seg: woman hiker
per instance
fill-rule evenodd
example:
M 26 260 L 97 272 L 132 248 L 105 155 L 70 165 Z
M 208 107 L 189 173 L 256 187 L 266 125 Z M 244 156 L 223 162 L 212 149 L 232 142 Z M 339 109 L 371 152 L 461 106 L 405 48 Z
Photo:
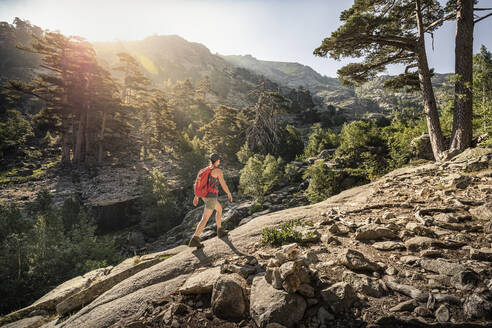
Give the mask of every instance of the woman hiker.
M 232 202 L 232 196 L 224 179 L 222 170 L 217 167 L 220 165 L 220 158 L 218 154 L 214 153 L 210 155 L 210 169 L 211 169 L 208 182 L 210 187 L 206 196 L 201 199 L 205 202 L 205 206 L 201 221 L 199 223 L 194 234 L 191 239 L 188 245 L 190 247 L 195 247 L 200 248 L 204 246 L 200 241 L 199 236 L 205 227 L 214 210 L 216 210 L 216 215 L 217 235 L 219 239 L 227 235 L 227 231 L 221 227 L 222 207 L 218 200 L 218 190 L 217 181 L 219 182 L 223 190 L 227 193 L 229 201 Z M 198 198 L 195 194 L 192 205 L 197 206 L 198 202 Z

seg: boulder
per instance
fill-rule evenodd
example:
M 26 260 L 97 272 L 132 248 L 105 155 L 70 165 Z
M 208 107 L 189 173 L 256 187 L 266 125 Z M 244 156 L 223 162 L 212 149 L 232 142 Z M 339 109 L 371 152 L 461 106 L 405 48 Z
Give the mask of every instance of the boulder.
M 451 175 L 445 176 L 440 179 L 441 184 L 446 188 L 448 188 L 454 186 L 459 189 L 465 189 L 471 182 L 471 177 L 463 175 L 456 173 L 452 173 Z
M 347 283 L 343 282 L 339 282 L 329 287 L 324 289 L 320 292 L 323 299 L 331 308 L 334 313 L 343 312 L 347 311 L 357 299 L 355 292 L 351 286 Z
M 384 241 L 380 242 L 376 242 L 372 244 L 372 248 L 373 247 L 379 250 L 385 251 L 404 250 L 406 249 L 405 245 L 403 243 L 394 241 Z
M 471 215 L 477 219 L 481 220 L 492 221 L 492 203 L 486 203 L 486 204 L 476 207 L 471 208 L 469 211 Z
M 438 322 L 445 322 L 449 321 L 450 317 L 449 309 L 443 304 L 439 306 L 439 307 L 435 312 L 435 316 Z
M 433 237 L 437 236 L 436 235 L 433 230 L 419 223 L 414 222 L 410 222 L 406 224 L 406 229 L 418 236 Z
M 359 292 L 368 296 L 376 297 L 380 297 L 383 295 L 384 291 L 378 281 L 375 279 L 362 274 L 358 274 L 351 271 L 344 271 L 342 275 L 342 281 L 347 283 L 351 285 L 356 292 Z
M 247 310 L 247 292 L 246 294 L 247 282 L 241 275 L 234 273 L 233 274 L 223 275 L 216 279 L 213 285 L 213 289 L 211 299 L 211 305 L 213 313 L 218 317 L 227 320 L 234 321 L 242 319 L 245 315 Z
M 281 278 L 284 279 L 289 275 L 296 273 L 300 269 L 301 265 L 301 261 L 288 261 L 280 266 L 280 270 Z
M 492 319 L 492 303 L 480 295 L 475 293 L 467 297 L 463 305 L 464 315 L 466 319 L 471 320 L 488 320 Z
M 213 267 L 197 273 L 195 273 L 188 278 L 184 284 L 180 287 L 179 291 L 184 294 L 198 294 L 211 293 L 215 282 L 221 274 L 220 271 L 220 267 Z
M 382 268 L 377 264 L 369 260 L 361 253 L 355 250 L 351 249 L 347 249 L 342 252 L 338 258 L 338 262 L 343 265 L 352 270 L 357 271 L 380 271 Z
M 299 276 L 295 273 L 294 273 L 287 276 L 283 279 L 282 284 L 283 289 L 289 293 L 294 293 L 300 288 L 301 282 Z
M 337 224 L 335 223 L 328 229 L 331 234 L 341 236 L 347 235 L 350 231 L 350 229 L 345 225 L 341 224 Z
M 453 276 L 461 272 L 462 271 L 467 270 L 465 266 L 461 264 L 453 262 L 449 262 L 442 259 L 422 259 L 420 262 L 421 267 L 426 270 L 438 273 L 442 275 Z
M 492 248 L 488 248 L 476 249 L 471 248 L 470 251 L 470 258 L 474 260 L 492 262 Z
M 290 294 L 284 291 L 273 288 L 265 279 L 263 275 L 258 275 L 254 277 L 251 288 L 250 303 L 250 313 L 251 317 L 260 328 L 265 328 L 270 323 L 277 323 L 283 325 L 288 328 L 294 327 L 296 323 L 302 319 L 307 306 L 306 302 L 303 297 L 297 294 Z
M 355 235 L 355 239 L 360 241 L 379 240 L 384 238 L 393 239 L 397 237 L 393 231 L 385 227 L 381 226 L 377 224 L 367 224 L 357 229 Z
M 413 252 L 418 251 L 432 247 L 441 248 L 441 247 L 445 247 L 445 244 L 439 240 L 427 237 L 417 236 L 419 237 L 414 237 L 406 241 L 405 240 L 405 245 L 408 250 Z

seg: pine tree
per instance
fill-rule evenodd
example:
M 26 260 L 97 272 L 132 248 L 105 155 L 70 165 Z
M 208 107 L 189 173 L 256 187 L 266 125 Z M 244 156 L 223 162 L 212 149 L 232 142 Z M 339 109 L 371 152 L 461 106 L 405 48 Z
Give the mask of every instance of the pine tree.
M 258 93 L 258 99 L 253 109 L 254 118 L 246 133 L 246 139 L 251 151 L 257 153 L 278 155 L 281 144 L 282 132 L 282 127 L 278 118 L 278 114 L 283 111 L 288 107 L 288 100 L 277 92 L 266 91 L 264 82 L 263 80 L 255 91 Z
M 211 152 L 220 150 L 220 151 L 229 161 L 236 161 L 236 154 L 245 141 L 247 128 L 249 123 L 243 111 L 235 108 L 223 105 L 219 105 L 214 111 L 214 118 L 199 130 L 204 133 L 203 140 Z
M 456 17 L 455 58 L 455 89 L 454 106 L 453 125 L 450 148 L 461 151 L 471 146 L 473 134 L 472 122 L 473 118 L 473 97 L 472 93 L 473 75 L 473 41 L 474 25 L 480 21 L 492 15 L 492 13 L 479 18 L 475 20 L 474 11 L 490 11 L 492 8 L 474 8 L 474 0 L 452 0 L 447 3 L 446 9 L 450 12 L 449 17 Z
M 381 72 L 390 64 L 402 64 L 407 65 L 404 73 L 398 76 L 397 80 L 415 83 L 417 74 L 411 74 L 408 70 L 414 67 L 418 67 L 418 81 L 423 97 L 428 129 L 435 158 L 440 161 L 445 150 L 444 139 L 440 125 L 436 102 L 431 81 L 431 71 L 428 66 L 424 38 L 424 33 L 431 33 L 441 25 L 444 11 L 436 0 L 401 0 L 397 1 L 381 0 L 373 0 L 369 1 L 355 0 L 354 4 L 350 9 L 343 11 L 340 18 L 344 24 L 340 27 L 328 38 L 324 39 L 320 47 L 314 50 L 314 54 L 320 56 L 329 56 L 335 59 L 343 57 L 366 57 L 362 63 L 352 63 L 341 68 L 338 72 L 339 77 L 347 84 L 359 83 L 364 82 Z
M 491 97 L 492 93 L 492 53 L 483 45 L 482 45 L 479 53 L 474 56 L 473 63 L 474 61 L 473 76 L 474 116 L 477 123 L 477 128 L 480 133 L 488 133 L 490 138 L 492 131 L 492 101 Z

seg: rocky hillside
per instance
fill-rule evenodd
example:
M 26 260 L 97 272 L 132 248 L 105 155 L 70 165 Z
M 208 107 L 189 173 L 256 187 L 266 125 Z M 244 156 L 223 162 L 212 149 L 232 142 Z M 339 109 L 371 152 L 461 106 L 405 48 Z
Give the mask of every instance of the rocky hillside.
M 6 327 L 311 327 L 492 327 L 492 153 L 490 149 L 476 148 L 468 150 L 445 163 L 434 163 L 398 169 L 369 184 L 349 189 L 320 203 L 288 209 L 251 218 L 233 230 L 223 239 L 212 238 L 204 242 L 205 248 L 197 250 L 183 246 L 128 259 L 116 266 L 99 269 L 65 282 L 31 305 L 1 318 Z M 271 241 L 284 242 L 278 246 L 262 243 L 262 237 L 276 235 Z M 242 211 L 237 207 L 229 216 Z
M 309 90 L 311 94 L 320 98 L 324 104 L 333 106 L 339 109 L 349 120 L 361 118 L 366 112 L 371 113 L 389 114 L 392 109 L 398 108 L 399 101 L 404 100 L 420 104 L 421 98 L 418 92 L 411 93 L 390 91 L 383 88 L 383 84 L 390 76 L 380 76 L 355 88 L 343 86 L 338 79 L 321 75 L 308 66 L 292 62 L 281 62 L 260 60 L 250 55 L 230 55 L 222 57 L 232 64 L 252 71 L 280 84 L 295 88 L 301 86 Z M 433 82 L 438 98 L 441 99 L 441 91 L 446 89 L 445 83 L 448 79 L 448 74 L 435 74 Z
M 340 89 L 350 89 L 341 86 L 340 82 L 335 78 L 324 76 L 320 74 L 307 65 L 303 65 L 299 63 L 270 61 L 259 60 L 251 55 L 229 55 L 227 56 L 222 56 L 225 60 L 239 67 L 242 67 L 263 75 L 271 80 L 293 88 L 297 88 L 301 86 L 315 93 L 321 90 L 325 87 L 329 86 Z

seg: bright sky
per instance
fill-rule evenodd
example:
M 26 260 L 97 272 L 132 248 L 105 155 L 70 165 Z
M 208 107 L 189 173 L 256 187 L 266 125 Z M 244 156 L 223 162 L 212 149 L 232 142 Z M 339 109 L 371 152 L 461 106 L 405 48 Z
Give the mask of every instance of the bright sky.
M 310 66 L 322 74 L 335 77 L 337 69 L 351 61 L 347 59 L 340 62 L 327 58 L 315 57 L 311 52 L 320 45 L 323 38 L 329 36 L 339 25 L 339 13 L 353 4 L 353 0 L 152 0 L 83 0 L 0 0 L 0 21 L 12 22 L 15 17 L 28 20 L 33 24 L 45 29 L 58 30 L 64 34 L 82 36 L 91 41 L 137 40 L 153 34 L 177 34 L 189 41 L 202 43 L 214 53 L 243 55 L 250 54 L 259 59 L 266 60 L 297 62 Z M 454 72 L 454 46 L 455 22 L 448 22 L 434 35 L 434 52 L 429 46 L 428 53 L 430 65 L 440 73 Z M 484 44 L 492 51 L 492 16 L 475 25 L 474 53 Z M 479 0 L 477 7 L 492 7 L 492 0 Z M 390 75 L 401 72 L 400 68 L 394 67 L 389 70 Z

